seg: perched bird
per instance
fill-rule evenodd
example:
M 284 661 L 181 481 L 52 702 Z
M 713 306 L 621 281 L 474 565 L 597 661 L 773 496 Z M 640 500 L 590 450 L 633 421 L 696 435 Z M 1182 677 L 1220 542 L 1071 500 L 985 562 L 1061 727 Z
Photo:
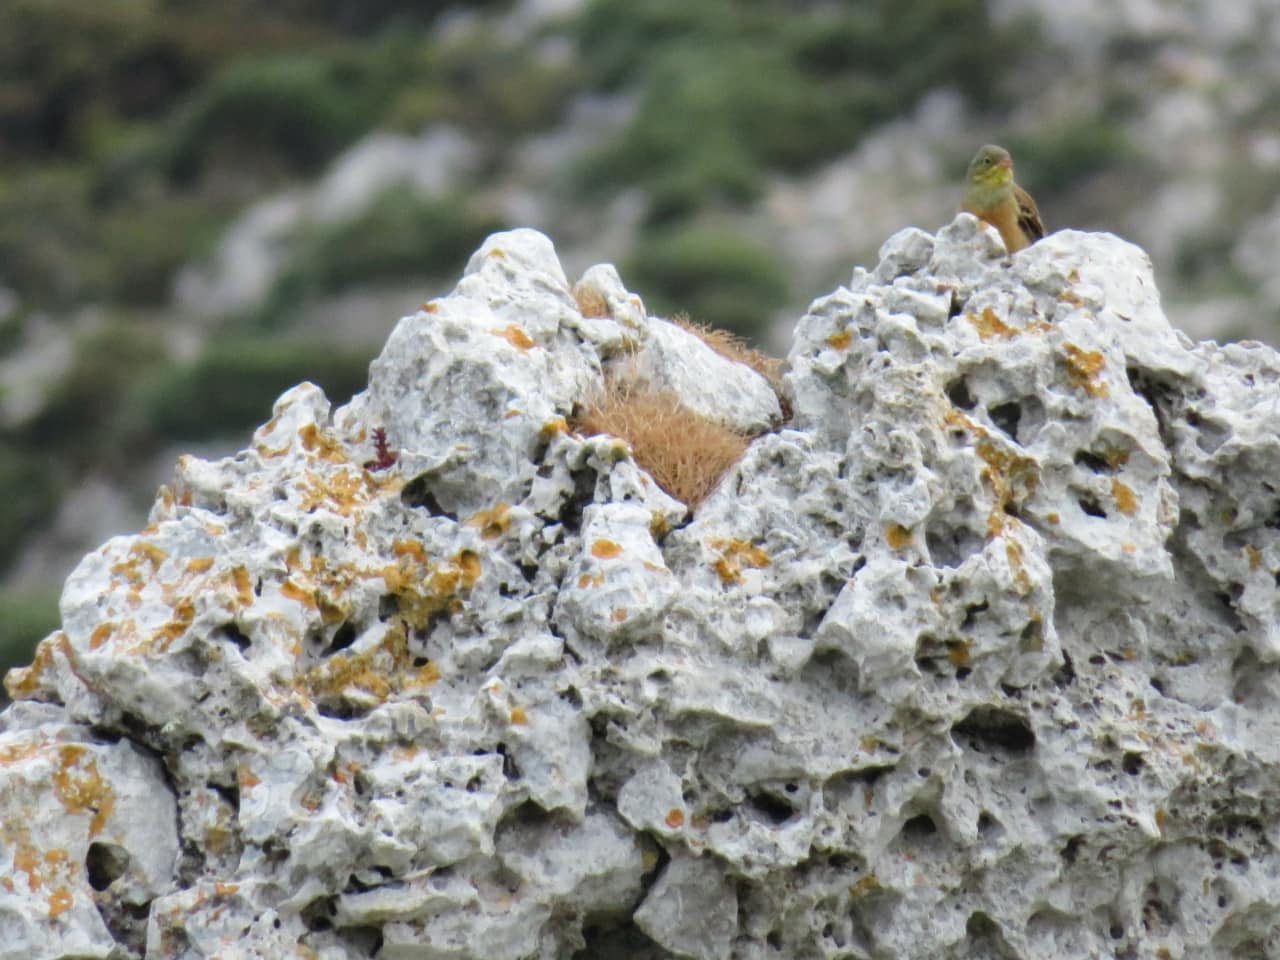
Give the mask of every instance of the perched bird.
M 987 223 L 996 227 L 1010 253 L 1023 249 L 1044 236 L 1045 230 L 1033 199 L 1014 181 L 1012 160 L 1008 151 L 996 145 L 985 145 L 976 154 L 968 167 L 965 191 L 960 209 L 975 215 Z

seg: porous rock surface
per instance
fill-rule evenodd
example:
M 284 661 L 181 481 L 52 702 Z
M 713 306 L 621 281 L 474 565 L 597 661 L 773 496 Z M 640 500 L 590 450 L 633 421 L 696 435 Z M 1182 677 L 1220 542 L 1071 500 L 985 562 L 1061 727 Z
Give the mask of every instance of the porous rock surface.
M 64 588 L 61 626 L 7 682 L 16 702 L 0 718 L 0 959 L 23 958 L 697 958 L 964 958 L 1259 958 L 1280 956 L 1280 858 L 1276 850 L 1280 705 L 1280 356 L 1259 344 L 1194 344 L 1168 327 L 1145 254 L 1112 236 L 1061 232 L 1008 259 L 994 233 L 965 214 L 935 236 L 907 229 L 885 244 L 878 267 L 816 302 L 798 325 L 783 388 L 794 416 L 785 426 L 764 381 L 651 317 L 608 265 L 571 288 L 546 237 L 524 230 L 490 237 L 453 293 L 400 321 L 361 394 L 336 412 L 314 385 L 290 389 L 242 453 L 216 463 L 183 457 L 144 530 L 88 555 Z M 663 386 L 735 426 L 770 427 L 695 512 L 661 492 L 615 438 L 575 436 L 565 419 L 618 368 Z M 379 428 L 396 458 L 373 464 Z

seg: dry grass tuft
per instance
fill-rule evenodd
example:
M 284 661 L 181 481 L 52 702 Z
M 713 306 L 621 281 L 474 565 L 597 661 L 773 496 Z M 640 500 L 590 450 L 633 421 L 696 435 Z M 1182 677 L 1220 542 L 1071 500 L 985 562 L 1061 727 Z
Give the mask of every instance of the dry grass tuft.
M 782 361 L 748 346 L 742 338 L 728 331 L 693 321 L 687 314 L 680 313 L 672 317 L 671 322 L 699 339 L 714 351 L 730 361 L 743 364 L 764 377 L 777 393 L 780 383 Z
M 603 395 L 588 403 L 573 419 L 572 428 L 585 435 L 606 434 L 625 440 L 630 446 L 633 458 L 665 491 L 693 508 L 708 495 L 728 469 L 742 457 L 751 439 L 683 406 L 674 394 L 608 385 Z

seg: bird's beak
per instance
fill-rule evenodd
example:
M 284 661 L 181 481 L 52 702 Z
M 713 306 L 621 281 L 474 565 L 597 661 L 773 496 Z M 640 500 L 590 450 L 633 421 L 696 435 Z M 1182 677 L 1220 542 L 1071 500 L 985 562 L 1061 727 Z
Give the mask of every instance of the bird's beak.
M 1005 169 L 1012 169 L 1012 162 L 1011 158 L 1006 157 L 998 162 L 998 166 Z

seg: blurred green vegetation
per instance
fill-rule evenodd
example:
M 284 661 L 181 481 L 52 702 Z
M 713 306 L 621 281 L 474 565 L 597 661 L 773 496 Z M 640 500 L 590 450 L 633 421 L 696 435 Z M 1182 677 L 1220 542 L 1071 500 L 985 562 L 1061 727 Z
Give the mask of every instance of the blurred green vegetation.
M 35 645 L 59 625 L 58 604 L 60 589 L 30 591 L 0 591 L 0 679 L 11 668 L 29 665 Z M 8 702 L 4 689 L 0 686 L 0 708 Z
M 761 334 L 764 321 L 787 301 L 787 266 L 765 247 L 728 225 L 694 224 L 669 228 L 655 233 L 621 267 L 632 289 L 643 290 L 647 308 L 657 314 L 668 316 L 686 311 L 694 320 L 748 336 Z
M 619 183 L 642 184 L 652 191 L 651 222 L 670 222 L 711 206 L 742 206 L 756 198 L 767 171 L 801 172 L 851 149 L 871 128 L 907 110 L 928 90 L 948 85 L 991 108 L 1003 102 L 998 80 L 1028 39 L 1021 24 L 1017 31 L 993 25 L 985 0 L 872 0 L 846 5 L 788 0 L 709 0 L 696 4 L 675 0 L 636 4 L 623 0 L 595 0 L 575 25 L 586 82 L 603 90 L 634 89 L 639 97 L 635 115 L 619 139 L 584 162 L 583 181 L 594 190 L 615 190 Z
M 1034 184 L 1037 196 L 1062 194 L 1090 176 L 1131 158 L 1136 154 L 1120 119 L 1089 116 L 1057 123 L 1033 136 L 1017 137 L 1010 140 L 1010 149 L 1017 161 L 1019 181 Z
M 282 326 L 310 300 L 353 287 L 416 277 L 446 278 L 459 275 L 469 257 L 487 235 L 502 228 L 502 223 L 478 210 L 462 196 L 426 198 L 407 186 L 397 185 L 382 191 L 362 213 L 346 220 L 307 229 L 297 239 L 289 260 L 255 313 L 256 324 L 267 329 Z

